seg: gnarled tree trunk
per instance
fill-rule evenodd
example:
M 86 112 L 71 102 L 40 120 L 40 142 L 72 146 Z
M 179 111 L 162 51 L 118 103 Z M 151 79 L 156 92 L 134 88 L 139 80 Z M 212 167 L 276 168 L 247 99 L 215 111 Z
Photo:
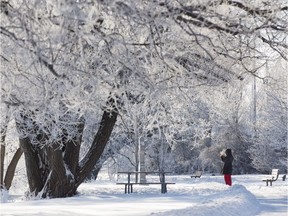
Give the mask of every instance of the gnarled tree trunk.
M 104 111 L 97 134 L 95 136 L 92 144 L 82 161 L 79 161 L 79 155 L 83 131 L 84 131 L 84 121 L 77 125 L 78 135 L 69 141 L 62 140 L 62 143 L 54 143 L 44 147 L 36 144 L 31 142 L 31 141 L 28 137 L 20 139 L 20 144 L 25 156 L 26 167 L 30 192 L 41 197 L 52 197 L 50 198 L 73 196 L 80 185 L 90 173 L 101 156 L 108 141 L 117 119 L 118 114 L 116 110 L 110 111 L 112 112 Z M 23 119 L 17 123 L 18 130 L 25 130 L 25 119 L 28 121 L 33 122 L 33 115 L 29 116 L 23 116 Z M 43 134 L 37 136 L 39 143 L 48 135 L 43 133 Z M 35 132 L 38 127 L 37 123 L 34 122 Z M 110 99 L 109 103 L 115 103 L 113 99 Z

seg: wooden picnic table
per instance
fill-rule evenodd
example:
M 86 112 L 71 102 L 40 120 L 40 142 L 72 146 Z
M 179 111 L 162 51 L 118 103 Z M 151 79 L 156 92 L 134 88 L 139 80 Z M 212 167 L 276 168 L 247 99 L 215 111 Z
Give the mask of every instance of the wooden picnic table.
M 161 184 L 161 193 L 167 193 L 167 184 L 176 184 L 174 183 L 166 182 L 165 180 L 165 176 L 167 173 L 171 173 L 172 172 L 158 171 L 120 171 L 116 173 L 119 174 L 126 174 L 127 176 L 127 182 L 119 183 L 115 183 L 117 184 L 121 184 L 125 185 L 125 189 L 124 190 L 125 194 L 128 193 L 133 193 L 133 185 L 137 184 L 140 185 L 159 184 Z M 152 174 L 156 174 L 160 175 L 160 182 L 144 182 L 146 183 L 131 182 L 131 175 L 135 175 L 136 174 L 147 174 L 145 175 Z

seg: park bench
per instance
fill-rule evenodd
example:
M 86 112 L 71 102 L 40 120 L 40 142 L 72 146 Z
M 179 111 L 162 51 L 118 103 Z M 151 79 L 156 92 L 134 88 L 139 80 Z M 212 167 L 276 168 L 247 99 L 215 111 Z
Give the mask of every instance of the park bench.
M 120 174 L 127 174 L 128 177 L 126 182 L 118 182 L 115 184 L 120 185 L 124 185 L 124 193 L 133 193 L 133 185 L 143 185 L 147 186 L 152 185 L 157 185 L 155 184 L 161 185 L 161 193 L 167 193 L 167 185 L 170 184 L 176 184 L 172 182 L 166 182 L 165 179 L 165 174 L 170 173 L 168 172 L 143 172 L 137 171 L 139 172 L 118 172 L 118 176 Z M 141 174 L 139 173 L 143 173 L 147 175 L 150 174 L 159 174 L 160 176 L 160 181 L 158 182 L 143 182 L 145 183 L 137 182 L 131 182 L 131 174 Z
M 271 175 L 268 177 L 262 180 L 263 181 L 267 182 L 266 183 L 266 185 L 267 187 L 269 182 L 270 182 L 270 186 L 272 186 L 272 182 L 277 180 L 279 175 L 279 169 L 272 169 Z
M 202 174 L 202 171 L 195 171 L 195 172 L 192 176 L 191 174 L 191 178 L 200 178 Z
M 133 183 L 129 182 L 131 183 L 126 183 L 122 182 L 124 183 L 115 183 L 118 185 L 125 185 L 124 190 L 125 195 L 127 193 L 133 193 L 133 185 L 143 185 L 147 186 L 155 184 L 161 185 L 161 193 L 167 193 L 167 185 L 170 184 L 174 184 L 176 183 L 167 182 L 163 183 L 161 182 L 153 182 L 139 183 L 131 182 Z

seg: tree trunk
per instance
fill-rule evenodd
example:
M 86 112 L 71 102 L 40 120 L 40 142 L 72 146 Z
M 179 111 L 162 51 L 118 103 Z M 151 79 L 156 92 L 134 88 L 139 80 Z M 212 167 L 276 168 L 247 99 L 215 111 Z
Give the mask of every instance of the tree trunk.
M 73 196 L 81 183 L 83 182 L 93 169 L 100 158 L 106 146 L 117 119 L 118 114 L 115 109 L 109 112 L 104 111 L 97 134 L 96 134 L 89 150 L 81 162 L 79 164 L 79 155 L 82 136 L 84 129 L 84 120 L 74 126 L 78 128 L 78 135 L 66 142 L 64 137 L 61 143 L 54 143 L 45 147 L 31 142 L 30 138 L 20 138 L 20 146 L 24 153 L 29 186 L 30 192 L 41 197 L 48 197 L 52 198 L 61 197 Z M 39 131 L 39 127 L 36 122 L 33 121 L 33 114 L 23 115 L 21 120 L 17 122 L 17 129 L 21 131 L 28 129 L 26 124 L 30 126 L 33 125 L 35 135 L 37 131 L 36 139 L 39 144 L 44 140 L 48 140 L 48 135 L 43 132 Z M 114 107 L 115 103 L 114 99 L 109 98 L 108 105 Z M 30 127 L 29 132 L 33 131 Z M 30 122 L 28 124 L 24 122 Z
M 9 115 L 6 115 L 5 120 L 2 124 L 1 127 L 1 138 L 0 142 L 1 146 L 0 161 L 0 183 L 1 189 L 4 188 L 7 190 L 9 190 L 11 186 L 15 173 L 16 167 L 21 156 L 23 152 L 21 148 L 18 148 L 13 157 L 7 168 L 4 180 L 4 164 L 6 147 L 5 143 L 6 135 L 7 130 L 9 121 Z
M 16 167 L 18 163 L 18 162 L 21 157 L 23 153 L 22 149 L 20 148 L 18 148 L 13 157 L 7 169 L 4 181 L 4 185 L 7 190 L 9 190 L 11 186 L 15 173 Z
M 79 155 L 81 136 L 79 136 L 70 141 L 62 143 L 56 143 L 49 146 L 42 147 L 41 145 L 32 144 L 29 138 L 24 138 L 20 139 L 20 145 L 23 150 L 25 158 L 27 174 L 30 192 L 34 195 L 45 198 L 46 197 L 56 198 L 57 197 L 65 197 L 74 195 L 76 191 L 75 182 L 75 174 L 77 169 Z M 42 134 L 37 136 L 38 141 L 45 139 L 46 134 Z M 80 123 L 78 126 L 81 133 L 83 132 L 84 124 Z M 63 144 L 64 148 L 60 148 Z M 19 126 L 22 123 L 18 123 Z
M 4 188 L 5 188 L 4 183 L 4 167 L 5 151 L 5 143 L 6 133 L 8 125 L 8 118 L 6 115 L 6 121 L 2 123 L 1 128 L 1 132 L 0 130 L 1 134 L 0 143 L 1 146 L 0 151 L 1 149 L 0 156 L 0 183 L 1 189 Z
M 106 146 L 112 132 L 114 126 L 116 122 L 118 114 L 114 109 L 112 112 L 110 112 L 104 111 L 100 124 L 100 126 L 91 146 L 89 150 L 85 156 L 80 163 L 80 166 L 77 175 L 78 176 L 76 186 L 78 187 L 85 179 L 90 173 L 93 169 L 97 162 L 100 158 Z M 110 103 L 115 103 L 115 101 L 111 99 Z
M 24 153 L 26 169 L 30 193 L 35 193 L 36 196 L 42 189 L 44 185 L 45 180 L 43 180 L 43 175 L 39 168 L 43 169 L 40 162 L 37 151 L 33 148 L 33 146 L 30 141 L 29 138 L 21 138 L 19 139 L 20 143 L 20 146 Z
M 71 173 L 76 174 L 78 164 L 79 160 L 79 156 L 82 138 L 83 133 L 85 124 L 84 123 L 84 119 L 83 122 L 78 124 L 78 130 L 79 136 L 74 138 L 75 139 L 68 142 L 67 141 L 65 145 L 64 156 L 64 160 L 71 172 Z
M 58 145 L 55 145 L 51 147 L 50 146 L 48 151 L 47 151 L 50 164 L 49 162 L 50 173 L 47 180 L 47 186 L 46 184 L 43 191 L 45 196 L 47 195 L 54 198 L 59 197 L 65 197 L 74 195 L 76 190 L 75 185 L 75 179 L 74 175 L 65 163 L 64 160 L 62 152 Z
M 0 183 L 1 189 L 5 187 L 4 184 L 4 180 L 3 182 L 4 176 L 4 167 L 5 151 L 5 146 L 1 141 L 1 146 L 0 161 Z

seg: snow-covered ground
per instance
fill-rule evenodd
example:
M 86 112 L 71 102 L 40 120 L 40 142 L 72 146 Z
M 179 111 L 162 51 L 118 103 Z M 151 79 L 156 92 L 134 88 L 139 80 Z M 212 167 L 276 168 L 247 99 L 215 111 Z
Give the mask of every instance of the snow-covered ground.
M 1 216 L 10 216 L 15 215 L 28 216 L 51 216 L 55 215 L 60 216 L 86 216 L 90 215 L 99 216 L 140 216 L 144 215 L 161 216 L 204 216 L 209 215 L 218 216 L 251 216 L 255 215 L 264 216 L 287 216 L 288 181 L 282 181 L 281 174 L 279 179 L 271 187 L 262 182 L 263 175 L 245 175 L 233 176 L 233 186 L 231 187 L 224 185 L 222 176 L 212 176 L 204 175 L 199 179 L 192 179 L 187 175 L 179 176 L 167 176 L 167 182 L 176 182 L 176 185 L 168 185 L 168 193 L 161 194 L 160 189 L 160 185 L 140 186 L 135 185 L 133 194 L 124 194 L 124 185 L 115 185 L 116 181 L 110 181 L 107 177 L 103 177 L 94 182 L 84 183 L 79 187 L 79 195 L 69 198 L 33 200 L 26 200 L 23 195 L 11 192 L 9 199 L 6 203 L 1 203 Z

